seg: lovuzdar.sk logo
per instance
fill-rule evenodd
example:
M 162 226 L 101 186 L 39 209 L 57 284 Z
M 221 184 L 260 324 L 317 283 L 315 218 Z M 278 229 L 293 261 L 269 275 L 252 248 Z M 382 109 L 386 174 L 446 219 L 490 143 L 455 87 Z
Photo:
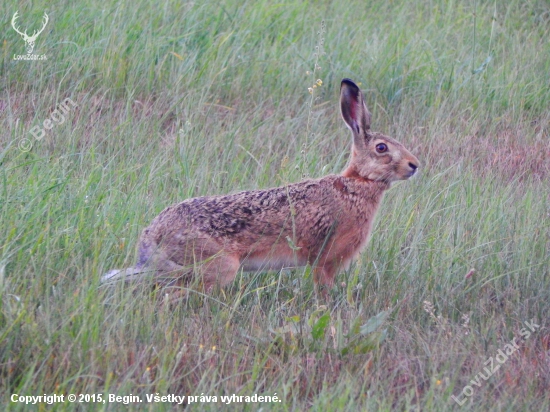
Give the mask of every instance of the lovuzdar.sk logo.
M 39 30 L 35 30 L 32 35 L 28 35 L 26 29 L 23 33 L 16 25 L 16 21 L 18 17 L 18 11 L 16 11 L 12 19 L 11 23 L 13 28 L 17 33 L 21 35 L 26 44 L 25 48 L 27 53 L 26 55 L 14 55 L 14 60 L 46 60 L 47 58 L 45 54 L 41 55 L 33 54 L 35 43 L 38 36 L 45 28 L 49 20 L 48 14 L 44 13 L 42 26 Z

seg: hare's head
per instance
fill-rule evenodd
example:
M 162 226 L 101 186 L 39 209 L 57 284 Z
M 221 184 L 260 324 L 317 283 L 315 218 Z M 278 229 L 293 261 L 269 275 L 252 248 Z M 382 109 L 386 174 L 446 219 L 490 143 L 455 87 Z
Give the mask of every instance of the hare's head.
M 371 115 L 365 104 L 363 94 L 357 85 L 349 79 L 343 79 L 341 85 L 341 113 L 345 122 L 353 134 L 353 144 L 350 163 L 344 172 L 344 176 L 353 176 L 368 180 L 384 182 L 389 184 L 397 180 L 404 180 L 414 175 L 420 164 L 417 158 L 413 155 L 400 143 L 392 138 L 370 130 Z

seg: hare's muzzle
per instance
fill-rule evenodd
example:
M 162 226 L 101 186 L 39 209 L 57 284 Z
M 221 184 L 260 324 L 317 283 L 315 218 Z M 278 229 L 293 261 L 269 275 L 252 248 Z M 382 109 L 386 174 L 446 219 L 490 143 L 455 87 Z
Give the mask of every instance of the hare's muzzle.
M 413 158 L 409 158 L 407 162 L 407 166 L 408 172 L 406 178 L 409 178 L 413 176 L 417 171 L 420 165 L 420 162 L 414 156 Z

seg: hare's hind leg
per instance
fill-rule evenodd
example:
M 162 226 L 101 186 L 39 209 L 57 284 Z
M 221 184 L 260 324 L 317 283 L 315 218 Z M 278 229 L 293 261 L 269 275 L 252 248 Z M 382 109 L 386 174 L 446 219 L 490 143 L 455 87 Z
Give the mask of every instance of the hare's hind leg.
M 227 251 L 225 245 L 216 239 L 201 234 L 196 236 L 182 237 L 172 236 L 159 245 L 144 238 L 139 248 L 140 256 L 138 265 L 153 267 L 157 272 L 158 277 L 173 282 L 166 282 L 170 286 L 176 287 L 193 282 L 193 278 L 202 280 L 205 291 L 209 291 L 217 284 L 224 286 L 231 282 L 235 277 L 240 265 L 240 261 L 237 255 Z
M 203 289 L 207 293 L 211 292 L 216 285 L 223 287 L 230 283 L 235 277 L 240 266 L 240 262 L 238 258 L 234 256 L 225 254 L 222 250 L 215 255 L 205 258 L 203 250 L 202 261 L 197 262 L 183 270 L 183 266 L 179 266 L 179 276 L 174 276 L 168 277 L 169 281 L 164 283 L 163 287 L 164 291 L 162 299 L 164 299 L 164 295 L 168 295 L 169 302 L 173 303 L 187 296 L 188 292 L 188 288 L 193 282 L 193 277 L 197 280 L 202 282 Z
M 201 276 L 204 290 L 207 293 L 211 292 L 215 285 L 225 286 L 234 279 L 240 266 L 239 260 L 235 257 L 227 255 L 214 256 L 199 264 L 201 268 L 197 268 L 197 273 Z M 183 278 L 175 279 L 164 287 L 164 291 L 161 297 L 163 301 L 167 300 L 170 305 L 177 304 L 178 301 L 188 296 L 189 278 L 186 282 Z M 193 273 L 192 269 L 189 274 Z
M 213 289 L 214 285 L 218 284 L 223 287 L 231 282 L 235 277 L 240 265 L 240 260 L 237 254 L 228 249 L 228 245 L 216 239 L 209 237 L 198 238 L 192 239 L 192 244 L 187 246 L 187 250 L 191 250 L 190 256 L 186 259 L 193 258 L 191 263 L 194 267 L 195 276 L 200 276 L 205 291 L 209 292 Z
M 201 269 L 203 279 L 203 283 L 205 291 L 210 292 L 216 284 L 222 287 L 226 286 L 234 280 L 240 266 L 240 260 L 235 255 L 226 254 L 222 251 L 218 255 L 213 256 L 204 263 Z

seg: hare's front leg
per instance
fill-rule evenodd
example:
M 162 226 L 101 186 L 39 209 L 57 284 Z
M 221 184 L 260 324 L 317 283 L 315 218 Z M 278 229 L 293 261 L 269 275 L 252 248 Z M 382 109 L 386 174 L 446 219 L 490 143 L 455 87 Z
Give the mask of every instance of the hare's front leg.
M 334 280 L 338 270 L 339 265 L 332 262 L 327 262 L 321 266 L 316 266 L 313 271 L 314 281 L 316 288 L 320 290 L 321 294 L 326 298 L 330 289 L 334 286 Z

